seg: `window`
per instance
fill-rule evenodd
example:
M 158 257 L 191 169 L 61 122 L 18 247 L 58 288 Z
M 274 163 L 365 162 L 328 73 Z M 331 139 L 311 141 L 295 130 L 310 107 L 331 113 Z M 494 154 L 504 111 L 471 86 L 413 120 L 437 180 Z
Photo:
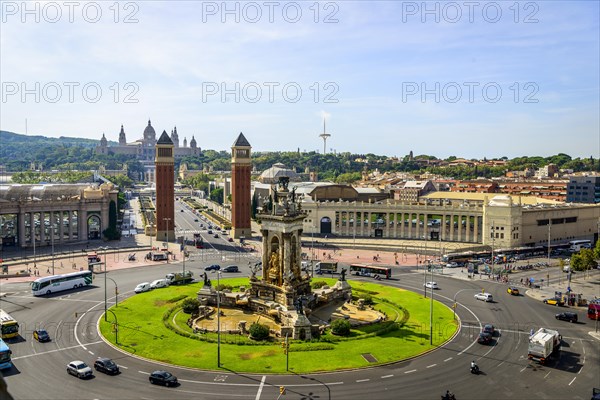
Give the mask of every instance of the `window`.
M 549 224 L 549 220 L 547 219 L 543 219 L 545 220 L 537 220 L 538 227 L 539 226 L 545 226 Z

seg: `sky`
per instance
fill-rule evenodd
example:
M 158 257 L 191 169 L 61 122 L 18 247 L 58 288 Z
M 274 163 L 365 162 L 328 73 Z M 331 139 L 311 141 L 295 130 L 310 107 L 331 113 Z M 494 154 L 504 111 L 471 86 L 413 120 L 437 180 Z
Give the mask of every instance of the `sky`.
M 181 143 L 193 135 L 202 149 L 229 150 L 239 132 L 243 132 L 255 151 L 323 151 L 323 119 L 329 135 L 325 152 L 370 153 L 401 157 L 409 153 L 446 157 L 489 158 L 566 153 L 574 157 L 600 157 L 599 1 L 459 1 L 455 2 L 369 1 L 259 1 L 255 2 L 145 1 L 116 2 L 0 1 L 0 130 L 33 135 L 77 137 L 118 141 L 120 126 L 124 126 L 128 143 L 141 138 L 149 118 L 158 135 L 165 129 L 169 134 L 176 125 Z

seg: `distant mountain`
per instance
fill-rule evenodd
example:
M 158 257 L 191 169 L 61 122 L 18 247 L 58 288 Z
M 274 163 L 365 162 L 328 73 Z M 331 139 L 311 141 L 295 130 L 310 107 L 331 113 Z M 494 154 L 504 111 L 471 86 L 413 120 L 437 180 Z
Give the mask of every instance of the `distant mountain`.
M 73 146 L 73 145 L 82 147 L 93 148 L 99 144 L 99 140 L 79 138 L 62 137 L 56 138 L 51 138 L 39 135 L 27 135 L 6 131 L 0 130 L 0 156 L 2 155 L 4 146 L 12 144 L 26 144 L 27 146 L 48 145 L 48 144 L 55 145 L 59 145 L 61 144 Z

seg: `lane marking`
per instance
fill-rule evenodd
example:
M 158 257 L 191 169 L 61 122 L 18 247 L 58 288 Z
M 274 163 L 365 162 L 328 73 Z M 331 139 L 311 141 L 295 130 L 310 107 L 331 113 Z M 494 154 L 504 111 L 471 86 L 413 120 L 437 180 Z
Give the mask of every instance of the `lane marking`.
M 51 353 L 59 352 L 62 351 L 76 348 L 83 347 L 82 345 L 73 345 L 75 346 L 66 347 L 47 351 L 33 354 L 25 355 L 17 357 L 12 357 L 12 360 L 15 360 L 27 358 L 35 356 L 39 356 Z M 102 341 L 98 341 L 91 343 L 87 343 L 87 345 L 97 344 L 100 343 L 105 343 Z
M 406 374 L 412 373 L 418 371 L 415 369 L 407 371 L 403 372 Z
M 263 375 L 258 389 L 257 396 L 256 394 L 255 400 L 259 400 L 264 386 L 264 384 L 266 380 L 266 376 Z
M 519 371 L 522 372 L 526 369 L 527 369 L 527 366 L 524 367 L 524 368 Z
M 370 379 L 361 379 L 359 380 L 354 381 L 357 383 L 370 381 Z
M 433 364 L 426 367 L 427 368 L 431 368 L 437 366 L 437 364 Z
M 570 386 L 576 379 L 576 377 L 574 377 L 570 383 L 568 385 Z
M 450 357 L 446 359 L 443 361 L 446 362 L 452 360 L 453 357 Z
M 389 375 L 386 375 L 381 377 L 381 379 L 383 379 L 390 378 L 394 376 L 393 374 Z
M 544 380 L 551 372 L 550 370 L 544 377 Z
M 150 375 L 150 373 L 144 371 L 140 371 L 138 370 L 139 373 L 147 375 Z

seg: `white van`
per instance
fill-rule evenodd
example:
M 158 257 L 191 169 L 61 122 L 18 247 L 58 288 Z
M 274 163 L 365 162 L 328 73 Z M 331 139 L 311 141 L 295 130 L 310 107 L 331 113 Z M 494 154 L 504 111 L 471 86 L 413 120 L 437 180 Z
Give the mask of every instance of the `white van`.
M 151 286 L 149 282 L 144 282 L 139 284 L 138 284 L 134 290 L 135 293 L 139 293 L 149 291 L 151 290 Z
M 167 279 L 160 279 L 153 281 L 150 285 L 150 287 L 151 289 L 162 288 L 169 286 L 169 280 Z

